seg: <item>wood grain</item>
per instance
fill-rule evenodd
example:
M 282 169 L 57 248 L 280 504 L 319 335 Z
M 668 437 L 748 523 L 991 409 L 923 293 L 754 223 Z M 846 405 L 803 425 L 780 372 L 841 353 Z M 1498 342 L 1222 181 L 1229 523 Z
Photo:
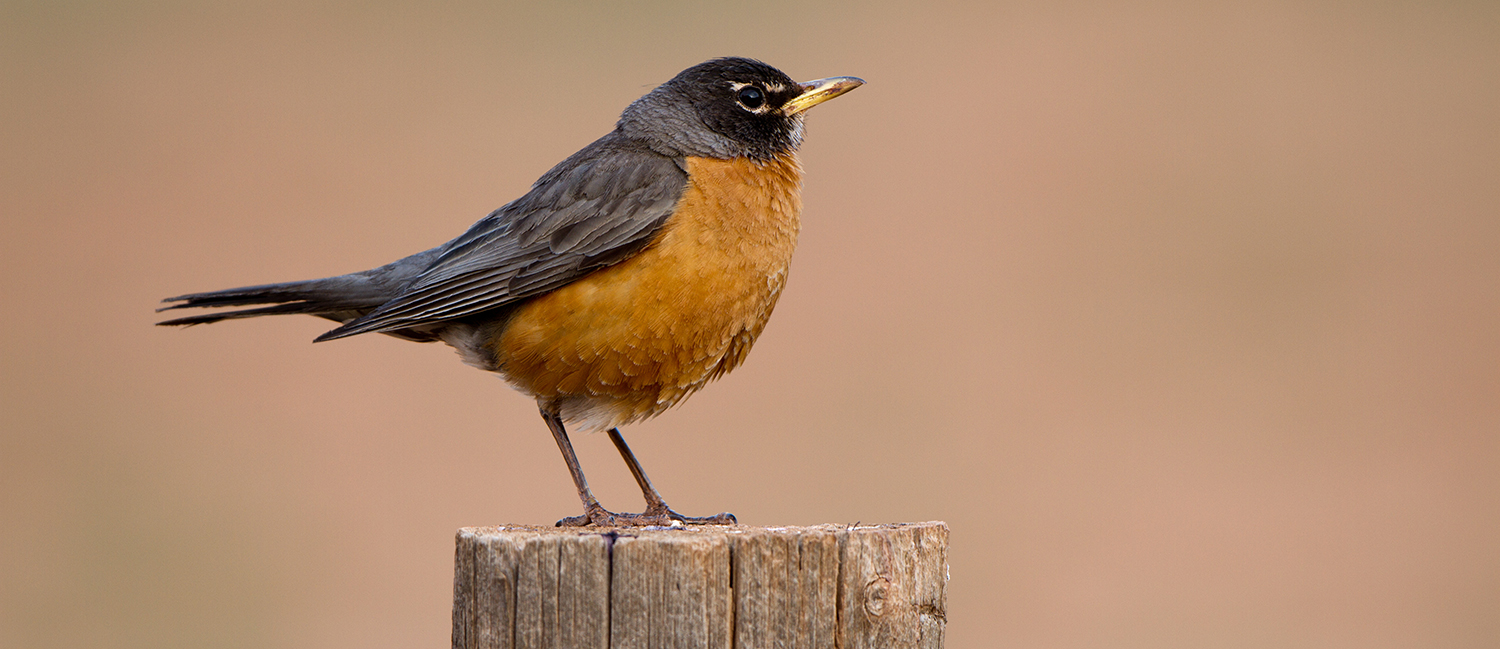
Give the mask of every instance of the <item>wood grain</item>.
M 646 529 L 566 529 L 519 526 L 462 529 L 458 532 L 455 565 L 453 645 L 456 649 L 606 647 L 621 649 L 714 648 L 941 648 L 945 628 L 948 528 L 943 522 L 886 525 L 761 528 L 741 526 Z

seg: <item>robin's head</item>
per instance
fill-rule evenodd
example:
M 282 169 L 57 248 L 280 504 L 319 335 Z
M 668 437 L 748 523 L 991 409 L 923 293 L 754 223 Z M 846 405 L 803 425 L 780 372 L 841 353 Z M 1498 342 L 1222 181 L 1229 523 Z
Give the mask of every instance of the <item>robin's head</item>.
M 623 113 L 617 127 L 627 136 L 647 142 L 655 150 L 664 154 L 721 158 L 749 157 L 763 160 L 796 150 L 801 142 L 804 112 L 814 105 L 848 92 L 864 83 L 860 78 L 838 77 L 798 83 L 779 70 L 758 61 L 742 58 L 719 58 L 691 67 L 630 105 Z

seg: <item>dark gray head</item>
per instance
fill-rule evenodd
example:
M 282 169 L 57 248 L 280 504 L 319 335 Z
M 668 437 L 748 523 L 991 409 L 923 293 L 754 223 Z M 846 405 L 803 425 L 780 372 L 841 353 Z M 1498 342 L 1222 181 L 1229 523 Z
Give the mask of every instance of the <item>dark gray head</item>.
M 798 83 L 774 67 L 746 58 L 720 58 L 693 66 L 631 104 L 623 113 L 617 126 L 625 136 L 646 142 L 652 149 L 666 155 L 709 157 L 723 159 L 739 157 L 766 159 L 795 151 L 801 143 L 804 113 L 810 107 L 856 88 L 864 82 L 854 77 L 838 77 Z

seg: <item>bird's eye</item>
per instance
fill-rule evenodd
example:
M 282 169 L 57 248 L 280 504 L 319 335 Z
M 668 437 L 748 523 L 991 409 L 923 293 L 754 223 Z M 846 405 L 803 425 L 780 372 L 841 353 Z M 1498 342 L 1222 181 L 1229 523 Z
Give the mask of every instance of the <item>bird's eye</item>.
M 753 111 L 764 105 L 765 101 L 764 93 L 759 89 L 753 86 L 746 86 L 739 89 L 737 93 L 737 99 L 740 104 L 746 108 Z

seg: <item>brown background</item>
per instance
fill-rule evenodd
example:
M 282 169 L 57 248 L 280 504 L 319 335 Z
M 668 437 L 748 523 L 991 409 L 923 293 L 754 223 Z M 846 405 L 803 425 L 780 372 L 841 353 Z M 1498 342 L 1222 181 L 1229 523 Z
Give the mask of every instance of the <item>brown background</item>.
M 462 366 L 448 349 L 371 336 L 311 346 L 328 324 L 307 317 L 172 331 L 152 327 L 155 301 L 170 294 L 357 271 L 442 242 L 522 191 L 549 166 L 608 130 L 629 101 L 689 65 L 719 54 L 762 57 L 800 79 L 859 74 L 870 84 L 811 113 L 804 232 L 788 291 L 748 365 L 668 415 L 626 431 L 659 486 L 682 512 L 733 511 L 751 525 L 947 520 L 952 526 L 949 647 L 1500 647 L 1500 6 L 1492 2 L 1294 2 L 1210 8 L 1198 3 L 764 4 L 709 9 L 692 2 L 495 5 L 7 2 L 0 6 L 0 160 L 3 382 L 0 407 L 0 647 L 438 647 L 448 642 L 452 532 L 462 525 L 551 521 L 579 510 L 561 462 L 532 405 L 491 377 Z M 640 501 L 604 436 L 579 439 L 580 455 L 607 506 L 636 510 Z

